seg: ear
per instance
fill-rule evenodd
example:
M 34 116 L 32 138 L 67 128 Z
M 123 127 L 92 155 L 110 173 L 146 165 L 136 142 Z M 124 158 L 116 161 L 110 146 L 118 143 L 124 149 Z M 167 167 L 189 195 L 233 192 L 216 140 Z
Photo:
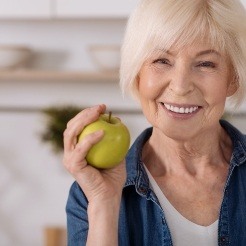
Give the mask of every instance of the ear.
M 239 87 L 239 82 L 238 82 L 239 80 L 237 75 L 236 77 L 235 73 L 232 77 L 232 78 L 229 82 L 228 88 L 227 91 L 227 97 L 229 97 L 235 94 Z
M 140 77 L 139 73 L 138 73 L 135 79 L 135 80 L 137 91 L 139 91 L 139 87 Z

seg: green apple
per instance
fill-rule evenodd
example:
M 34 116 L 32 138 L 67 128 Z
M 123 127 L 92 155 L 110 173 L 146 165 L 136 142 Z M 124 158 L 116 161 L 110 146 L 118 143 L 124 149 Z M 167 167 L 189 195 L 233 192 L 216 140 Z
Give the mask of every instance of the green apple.
M 94 132 L 99 130 L 103 130 L 104 134 L 103 138 L 90 149 L 86 157 L 87 162 L 94 167 L 102 169 L 111 168 L 115 166 L 121 162 L 125 157 L 129 148 L 130 144 L 130 135 L 127 127 L 123 124 L 119 118 L 111 116 L 111 113 L 107 114 L 101 114 L 98 120 L 86 126 L 81 133 L 78 138 L 79 143 L 86 135 Z

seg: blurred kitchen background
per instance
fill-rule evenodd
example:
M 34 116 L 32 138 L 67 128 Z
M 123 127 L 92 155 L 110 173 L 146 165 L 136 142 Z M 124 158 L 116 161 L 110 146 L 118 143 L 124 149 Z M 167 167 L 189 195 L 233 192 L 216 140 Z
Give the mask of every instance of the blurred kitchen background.
M 138 0 L 89 0 L 0 0 L 0 125 L 1 129 L 0 138 L 0 246 L 58 246 L 66 245 L 65 240 L 66 224 L 65 205 L 69 189 L 74 179 L 64 169 L 62 165 L 62 152 L 55 152 L 51 132 L 49 141 L 43 139 L 44 132 L 50 131 L 49 116 L 44 109 L 63 109 L 69 107 L 80 109 L 100 103 L 104 103 L 129 126 L 133 141 L 140 132 L 149 125 L 141 113 L 138 104 L 128 97 L 123 98 L 118 86 L 119 50 L 122 40 L 128 15 L 132 11 Z M 245 116 L 246 112 L 246 102 L 231 115 L 226 117 L 244 132 L 246 132 Z M 228 104 L 227 111 L 232 111 Z

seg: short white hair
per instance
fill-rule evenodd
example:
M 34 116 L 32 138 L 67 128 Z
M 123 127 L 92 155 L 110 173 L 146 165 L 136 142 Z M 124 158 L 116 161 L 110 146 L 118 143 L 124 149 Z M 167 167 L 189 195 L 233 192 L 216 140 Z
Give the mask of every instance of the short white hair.
M 190 45 L 195 41 L 207 38 L 213 47 L 218 49 L 227 53 L 234 69 L 235 79 L 238 84 L 238 88 L 235 94 L 231 97 L 237 106 L 244 100 L 246 77 L 246 11 L 242 4 L 239 0 L 140 0 L 139 4 L 130 17 L 127 24 L 125 35 L 121 51 L 120 84 L 123 94 L 128 92 L 137 98 L 138 91 L 136 79 L 141 68 L 146 59 L 152 55 L 154 51 L 160 49 L 169 50 L 174 44 L 181 48 L 186 45 Z

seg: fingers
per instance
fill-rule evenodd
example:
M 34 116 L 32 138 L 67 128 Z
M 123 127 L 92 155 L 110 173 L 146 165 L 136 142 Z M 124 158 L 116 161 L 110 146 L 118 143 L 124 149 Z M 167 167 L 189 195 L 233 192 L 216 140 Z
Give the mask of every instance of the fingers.
M 104 134 L 103 131 L 98 131 L 94 133 L 88 135 L 81 141 L 77 144 L 77 137 L 82 131 L 85 126 L 97 120 L 101 114 L 105 112 L 106 106 L 102 104 L 103 105 L 99 105 L 89 108 L 85 109 L 78 114 L 71 120 L 67 123 L 67 128 L 64 132 L 64 154 L 63 163 L 66 169 L 75 177 L 76 173 L 80 173 L 83 168 L 87 166 L 86 156 L 91 147 L 96 143 L 100 141 Z
M 103 104 L 99 104 L 101 105 L 97 105 L 93 107 L 88 108 L 83 110 L 79 113 L 72 119 L 67 123 L 67 127 L 68 127 L 74 123 L 75 121 L 80 120 L 81 120 L 81 118 L 85 117 L 89 117 L 96 113 L 96 115 L 99 115 L 105 112 L 106 108 L 107 107 Z
M 77 141 L 77 137 L 82 131 L 85 126 L 95 121 L 99 118 L 100 114 L 104 113 L 106 109 L 106 105 L 102 104 L 89 108 L 88 108 L 82 111 L 78 114 L 72 119 L 68 122 L 66 130 L 64 132 L 64 152 L 73 150 L 75 148 Z
M 104 134 L 103 130 L 99 130 L 99 131 L 94 132 L 84 137 L 83 140 L 78 143 L 75 148 L 73 152 L 74 152 L 73 158 L 74 156 L 75 160 L 78 160 L 77 155 L 82 159 L 86 159 L 85 158 L 88 152 L 91 148 L 94 145 L 101 140 Z
M 101 140 L 104 134 L 103 130 L 100 130 L 86 136 L 81 142 L 77 143 L 74 149 L 70 155 L 64 155 L 64 165 L 69 172 L 74 176 L 75 176 L 83 170 L 83 168 L 87 166 L 87 163 L 85 159 L 88 152 L 94 144 L 95 144 Z
M 86 157 L 90 149 L 104 137 L 104 130 L 97 131 L 85 136 L 80 142 L 77 142 L 77 136 L 81 133 L 85 126 L 97 120 L 101 114 L 105 112 L 106 106 L 102 104 L 97 106 L 86 109 L 77 114 L 73 119 L 68 122 L 67 127 L 64 133 L 64 153 L 63 162 L 64 166 L 73 176 L 79 184 L 90 203 L 94 201 L 107 201 L 113 197 L 121 198 L 122 188 L 126 177 L 125 170 L 125 163 L 123 160 L 116 169 L 106 170 L 100 170 L 95 168 L 87 163 Z

